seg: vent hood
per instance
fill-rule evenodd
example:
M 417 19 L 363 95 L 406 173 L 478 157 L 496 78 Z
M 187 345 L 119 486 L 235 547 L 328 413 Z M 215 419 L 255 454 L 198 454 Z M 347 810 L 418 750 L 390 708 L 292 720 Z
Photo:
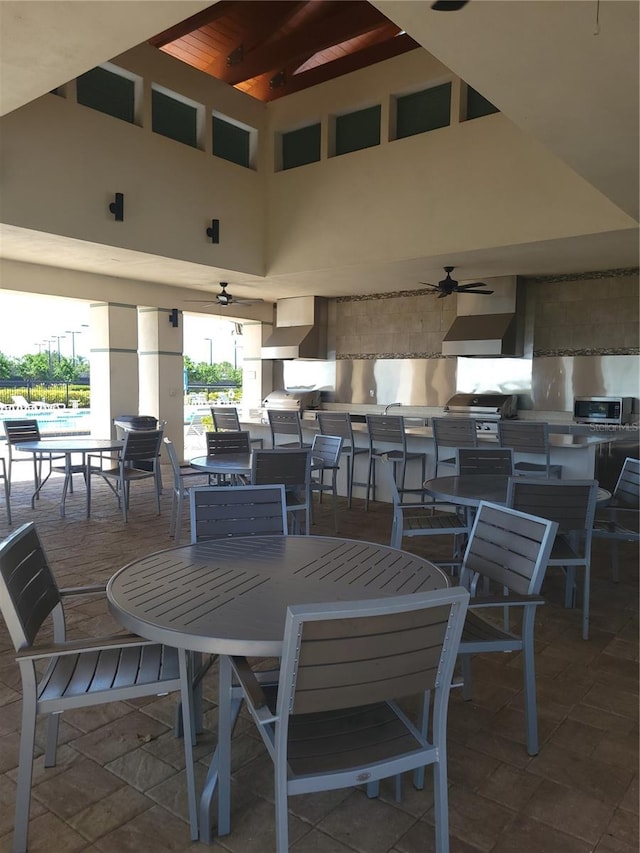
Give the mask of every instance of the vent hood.
M 261 359 L 286 359 L 327 360 L 327 321 L 328 311 L 326 298 L 310 296 L 311 297 L 293 297 L 279 300 L 277 304 L 276 327 L 261 349 Z
M 486 280 L 489 287 L 495 292 L 490 295 L 463 293 L 457 294 L 457 317 L 443 338 L 442 355 L 486 357 L 521 357 L 523 353 L 523 314 L 521 308 L 521 286 L 516 277 L 509 276 Z

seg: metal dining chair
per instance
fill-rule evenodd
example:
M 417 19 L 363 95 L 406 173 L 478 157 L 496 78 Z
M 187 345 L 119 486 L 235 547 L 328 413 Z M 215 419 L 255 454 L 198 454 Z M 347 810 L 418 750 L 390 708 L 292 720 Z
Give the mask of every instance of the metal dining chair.
M 311 444 L 303 439 L 301 419 L 300 414 L 297 410 L 293 411 L 284 411 L 268 409 L 267 413 L 271 434 L 272 448 L 310 448 Z M 294 437 L 294 440 L 289 440 L 285 442 L 278 442 L 277 436 Z
M 311 477 L 310 482 L 311 498 L 316 491 L 319 496 L 319 502 L 322 502 L 322 496 L 324 492 L 330 492 L 332 496 L 334 521 L 334 531 L 338 533 L 338 514 L 337 510 L 338 502 L 337 477 L 343 439 L 339 436 L 332 436 L 317 434 L 314 437 L 311 449 Z M 330 482 L 325 482 L 325 476 L 328 472 L 330 476 Z
M 235 432 L 242 431 L 237 408 L 228 406 L 222 407 L 215 407 L 210 407 L 213 422 L 214 430 L 218 432 L 228 431 Z M 250 438 L 250 443 L 256 447 L 263 448 L 263 438 Z
M 4 457 L 0 457 L 0 479 L 3 483 L 5 498 L 5 508 L 8 524 L 11 525 L 12 521 L 11 512 L 9 484 Z
M 511 448 L 516 456 L 514 467 L 514 475 L 562 478 L 562 466 L 557 464 L 551 464 L 550 457 L 549 423 L 543 422 L 508 420 L 500 420 L 498 424 L 498 439 L 501 447 Z M 517 459 L 521 454 L 538 456 L 543 458 L 543 462 L 536 462 L 526 459 Z
M 352 507 L 352 494 L 354 485 L 367 485 L 363 483 L 355 483 L 354 478 L 356 456 L 369 453 L 368 447 L 360 447 L 356 446 L 350 415 L 348 412 L 326 411 L 317 411 L 316 416 L 317 423 L 321 434 L 326 435 L 340 436 L 343 440 L 341 455 L 345 455 L 347 462 L 347 498 L 348 508 Z
M 432 418 L 431 423 L 433 435 L 435 454 L 435 460 L 434 477 L 438 476 L 440 465 L 456 466 L 455 448 L 475 448 L 478 444 L 478 437 L 475 419 L 471 418 L 449 416 L 451 417 Z
M 390 545 L 396 548 L 402 548 L 403 539 L 427 536 L 452 537 L 452 559 L 444 561 L 430 557 L 439 566 L 457 570 L 461 564 L 462 556 L 469 530 L 468 522 L 462 508 L 457 513 L 449 503 L 432 501 L 428 503 L 415 501 L 416 494 L 413 489 L 410 493 L 414 501 L 405 501 L 405 494 L 398 488 L 392 465 L 387 461 L 383 460 L 381 471 L 385 476 L 392 495 L 393 507 L 393 516 Z
M 9 494 L 11 490 L 12 472 L 13 465 L 22 462 L 29 462 L 33 463 L 35 496 L 39 497 L 38 487 L 42 480 L 42 465 L 45 460 L 49 465 L 49 472 L 55 471 L 59 473 L 66 473 L 65 465 L 57 466 L 53 465 L 53 461 L 65 460 L 65 454 L 41 453 L 20 453 L 20 443 L 42 440 L 37 419 L 6 419 L 3 423 L 7 443 L 8 459 L 8 469 L 7 473 Z M 69 490 L 73 491 L 73 485 L 71 481 Z
M 611 556 L 612 574 L 614 582 L 619 582 L 619 546 L 620 542 L 636 543 L 640 542 L 640 460 L 628 456 L 624 462 L 614 489 L 611 500 L 607 506 L 596 512 L 593 531 L 593 537 L 611 542 Z
M 190 490 L 189 497 L 191 532 L 191 543 L 237 536 L 287 535 L 287 510 L 284 484 L 279 484 L 238 486 L 234 488 L 211 486 L 195 486 Z
M 537 607 L 545 603 L 540 591 L 558 526 L 556 522 L 493 504 L 480 502 L 464 555 L 459 583 L 472 593 L 459 649 L 463 678 L 463 697 L 468 700 L 472 698 L 471 672 L 471 656 L 475 654 L 518 652 L 522 653 L 524 686 L 524 705 L 527 752 L 532 756 L 539 752 L 535 667 L 534 626 Z M 519 632 L 502 628 L 491 615 L 515 607 L 522 615 Z
M 251 715 L 274 765 L 276 850 L 283 853 L 288 850 L 288 797 L 363 784 L 376 787 L 378 780 L 414 770 L 414 786 L 423 787 L 424 766 L 433 766 L 435 849 L 440 853 L 449 852 L 446 720 L 452 674 L 469 596 L 465 590 L 458 588 L 371 600 L 288 606 L 286 615 L 281 663 L 277 684 L 265 685 L 252 670 L 246 658 L 231 657 L 231 665 Z M 395 699 L 419 695 L 421 706 L 429 696 L 434 706 L 430 734 L 426 712 L 415 722 L 400 709 Z M 223 778 L 218 797 L 228 798 L 228 779 Z
M 44 765 L 46 769 L 56 765 L 59 722 L 63 711 L 92 707 L 111 702 L 124 702 L 150 696 L 179 692 L 182 698 L 185 757 L 191 836 L 195 841 L 198 834 L 192 742 L 193 738 L 191 683 L 184 651 L 150 642 L 132 634 L 125 634 L 69 640 L 66 635 L 63 601 L 72 596 L 103 594 L 104 586 L 75 587 L 70 589 L 59 589 L 34 524 L 26 523 L 0 543 L 0 607 L 17 655 L 22 685 L 22 712 L 16 790 L 13 845 L 14 853 L 24 853 L 27 848 L 37 718 L 43 714 L 47 719 Z M 53 638 L 48 628 L 50 620 L 53 626 Z
M 311 449 L 277 448 L 271 449 L 255 450 L 252 455 L 251 484 L 259 485 L 284 484 L 286 494 L 287 511 L 291 515 L 293 532 L 299 532 L 302 528 L 307 536 L 310 532 L 310 513 L 311 493 L 310 489 L 311 469 Z M 298 516 L 304 512 L 304 527 L 300 524 Z
M 199 484 L 208 485 L 208 475 L 188 465 L 180 465 L 173 443 L 168 437 L 163 437 L 163 444 L 168 456 L 173 475 L 172 501 L 170 518 L 169 535 L 173 537 L 176 545 L 180 543 L 183 502 L 188 498 L 190 490 Z
M 582 618 L 582 637 L 586 640 L 589 636 L 591 549 L 593 528 L 599 484 L 594 480 L 543 480 L 538 477 L 514 477 L 509 480 L 507 495 L 507 505 L 517 510 L 549 519 L 557 523 L 558 531 L 548 561 L 548 567 L 561 567 L 565 573 L 565 607 L 574 606 L 576 597 L 576 568 L 581 568 L 583 575 Z
M 478 474 L 511 476 L 513 472 L 513 454 L 511 448 L 489 447 L 465 448 L 457 448 L 455 458 L 458 475 Z
M 163 430 L 153 430 L 149 431 L 135 431 L 125 432 L 123 445 L 113 466 L 108 468 L 101 467 L 105 461 L 111 461 L 102 456 L 87 455 L 89 475 L 97 475 L 103 478 L 116 496 L 122 512 L 124 522 L 128 521 L 128 514 L 131 482 L 145 479 L 153 479 L 158 516 L 161 512 L 160 497 L 162 485 L 160 477 L 160 451 L 163 435 Z M 90 515 L 91 507 L 90 489 L 88 489 L 87 500 L 87 514 Z
M 420 487 L 417 491 L 422 494 L 422 485 L 426 478 L 426 465 L 427 453 L 420 451 L 409 451 L 407 445 L 407 439 L 403 416 L 392 416 L 384 415 L 366 415 L 366 420 L 369 439 L 369 446 L 368 469 L 365 502 L 365 510 L 368 510 L 370 497 L 376 501 L 376 464 L 384 458 L 393 464 L 394 476 L 397 482 L 397 466 L 401 465 L 401 474 L 399 482 L 399 490 L 405 490 L 406 472 L 407 462 L 417 460 L 421 465 L 421 472 Z M 391 448 L 383 446 L 391 444 Z
M 208 456 L 213 456 L 230 453 L 244 453 L 249 454 L 251 450 L 251 441 L 249 431 L 236 431 L 206 432 L 205 437 Z M 210 484 L 215 483 L 219 485 L 239 484 L 245 483 L 245 478 L 220 474 L 210 474 Z

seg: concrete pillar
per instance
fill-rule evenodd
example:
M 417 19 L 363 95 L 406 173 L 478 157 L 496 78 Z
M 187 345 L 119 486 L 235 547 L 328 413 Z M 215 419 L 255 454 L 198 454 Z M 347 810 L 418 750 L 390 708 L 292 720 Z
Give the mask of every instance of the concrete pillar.
M 181 311 L 177 313 L 177 326 L 172 326 L 171 313 L 168 309 L 140 307 L 138 311 L 139 365 L 140 376 L 139 414 L 155 416 L 159 421 L 166 421 L 164 434 L 172 440 L 179 459 L 183 459 L 184 447 L 183 323 Z
M 113 303 L 96 303 L 90 305 L 90 328 L 91 340 L 90 361 L 91 383 L 91 434 L 96 437 L 114 437 L 116 433 L 113 423 L 114 417 L 125 414 L 138 414 L 139 377 L 137 344 L 138 340 L 138 329 L 137 306 Z
M 261 361 L 261 348 L 264 340 L 273 330 L 272 325 L 253 321 L 246 321 L 242 323 L 243 345 L 243 382 L 242 409 L 245 414 L 249 416 L 249 410 L 260 408 L 262 400 L 273 389 L 272 372 L 273 361 Z

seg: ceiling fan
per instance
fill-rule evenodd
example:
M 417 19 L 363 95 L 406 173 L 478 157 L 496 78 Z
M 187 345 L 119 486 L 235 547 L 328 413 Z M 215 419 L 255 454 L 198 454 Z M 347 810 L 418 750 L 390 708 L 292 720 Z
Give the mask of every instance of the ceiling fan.
M 188 302 L 201 304 L 205 306 L 219 305 L 217 306 L 227 307 L 232 304 L 243 305 L 251 305 L 261 303 L 265 300 L 258 298 L 249 299 L 237 298 L 227 292 L 228 282 L 220 282 L 221 292 L 217 294 L 215 300 L 185 300 Z
M 487 289 L 485 283 L 481 282 L 477 282 L 460 285 L 457 281 L 452 279 L 450 274 L 456 268 L 447 265 L 444 269 L 447 277 L 435 284 L 424 282 L 420 283 L 438 292 L 438 298 L 443 298 L 454 293 L 465 293 L 491 294 L 495 291 Z

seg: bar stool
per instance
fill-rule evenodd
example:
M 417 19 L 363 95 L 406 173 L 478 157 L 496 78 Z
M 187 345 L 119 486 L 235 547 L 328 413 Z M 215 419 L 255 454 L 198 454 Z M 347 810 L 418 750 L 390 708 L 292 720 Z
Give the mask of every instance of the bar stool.
M 525 421 L 498 421 L 498 437 L 500 446 L 513 449 L 514 454 L 533 454 L 544 457 L 544 461 L 539 463 L 528 461 L 515 461 L 514 468 L 514 474 L 524 476 L 539 476 L 547 478 L 562 478 L 562 466 L 550 463 L 549 425 L 544 422 Z
M 433 418 L 431 423 L 435 450 L 435 470 L 434 475 L 438 477 L 438 470 L 440 463 L 456 467 L 456 461 L 455 448 L 476 448 L 478 444 L 478 438 L 475 420 L 471 418 L 450 416 L 450 417 Z M 445 448 L 454 450 L 445 450 L 446 456 L 441 459 L 441 451 Z
M 365 503 L 365 510 L 368 510 L 369 498 L 371 492 L 375 502 L 375 464 L 384 458 L 393 464 L 393 475 L 401 490 L 406 491 L 405 487 L 406 467 L 408 460 L 421 460 L 421 486 L 419 490 L 422 494 L 422 485 L 426 478 L 426 452 L 408 451 L 403 417 L 399 416 L 377 415 L 366 415 L 366 419 L 369 436 L 369 459 Z M 397 449 L 385 449 L 375 446 L 379 443 L 399 445 Z M 397 478 L 397 465 L 402 464 L 402 474 L 399 484 Z
M 340 436 L 343 440 L 341 452 L 347 458 L 347 486 L 348 508 L 352 507 L 352 491 L 354 485 L 367 485 L 363 483 L 354 483 L 355 457 L 359 454 L 368 454 L 370 450 L 366 447 L 356 447 L 350 416 L 348 412 L 318 411 L 316 416 L 320 434 L 327 435 Z
M 297 410 L 293 411 L 281 411 L 268 409 L 267 413 L 270 427 L 272 443 L 272 448 L 310 448 L 311 444 L 303 441 L 300 413 Z M 276 438 L 277 435 L 295 436 L 297 440 L 287 442 L 277 443 Z
M 226 431 L 237 432 L 242 430 L 239 418 L 237 407 L 217 407 L 211 406 L 210 409 L 213 422 L 214 430 L 220 432 Z M 251 438 L 250 443 L 259 448 L 263 447 L 263 438 Z

